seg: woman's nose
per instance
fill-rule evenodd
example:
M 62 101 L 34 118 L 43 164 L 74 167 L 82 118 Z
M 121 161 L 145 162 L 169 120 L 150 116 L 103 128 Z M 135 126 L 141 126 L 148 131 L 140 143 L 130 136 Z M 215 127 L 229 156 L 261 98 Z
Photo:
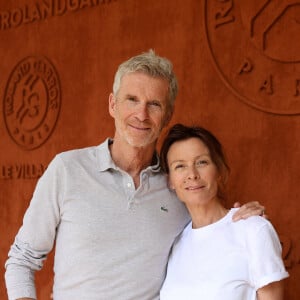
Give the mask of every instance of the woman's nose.
M 191 180 L 199 179 L 200 177 L 200 175 L 197 169 L 193 166 L 194 167 L 189 168 L 188 179 L 193 179 Z

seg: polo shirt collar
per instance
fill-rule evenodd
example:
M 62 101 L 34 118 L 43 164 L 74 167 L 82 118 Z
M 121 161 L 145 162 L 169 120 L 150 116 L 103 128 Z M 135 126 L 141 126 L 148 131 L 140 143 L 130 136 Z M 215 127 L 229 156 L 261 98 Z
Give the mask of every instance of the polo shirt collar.
M 96 156 L 97 154 L 98 168 L 100 172 L 101 172 L 105 171 L 109 169 L 113 169 L 117 170 L 120 169 L 116 165 L 112 159 L 110 152 L 109 145 L 113 142 L 113 138 L 107 138 L 104 142 L 97 147 L 97 151 Z M 152 165 L 146 168 L 146 170 L 149 170 L 155 173 L 160 172 L 160 160 L 158 155 L 157 152 L 155 152 Z

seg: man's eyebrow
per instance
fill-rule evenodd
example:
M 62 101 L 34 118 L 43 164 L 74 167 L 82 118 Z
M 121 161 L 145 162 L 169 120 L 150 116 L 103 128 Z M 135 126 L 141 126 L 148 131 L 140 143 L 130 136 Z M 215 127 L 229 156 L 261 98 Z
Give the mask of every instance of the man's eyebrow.
M 126 94 L 125 97 L 128 98 L 137 98 L 137 97 L 131 94 Z

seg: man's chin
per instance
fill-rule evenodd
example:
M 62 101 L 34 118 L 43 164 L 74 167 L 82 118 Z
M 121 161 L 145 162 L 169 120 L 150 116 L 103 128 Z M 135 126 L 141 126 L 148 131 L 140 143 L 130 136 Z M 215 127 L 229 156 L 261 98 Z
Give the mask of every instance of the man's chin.
M 132 138 L 132 137 L 127 139 L 128 144 L 132 146 L 132 147 L 139 148 L 143 148 L 151 146 L 155 143 L 154 139 L 146 138 L 143 139 L 139 138 Z

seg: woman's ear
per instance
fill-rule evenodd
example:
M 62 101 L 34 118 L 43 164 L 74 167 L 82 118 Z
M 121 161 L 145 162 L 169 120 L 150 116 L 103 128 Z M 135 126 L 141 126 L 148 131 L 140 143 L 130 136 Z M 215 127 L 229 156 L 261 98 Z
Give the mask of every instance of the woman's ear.
M 167 174 L 167 180 L 169 189 L 174 190 L 175 190 L 175 188 L 171 182 L 170 178 Z

